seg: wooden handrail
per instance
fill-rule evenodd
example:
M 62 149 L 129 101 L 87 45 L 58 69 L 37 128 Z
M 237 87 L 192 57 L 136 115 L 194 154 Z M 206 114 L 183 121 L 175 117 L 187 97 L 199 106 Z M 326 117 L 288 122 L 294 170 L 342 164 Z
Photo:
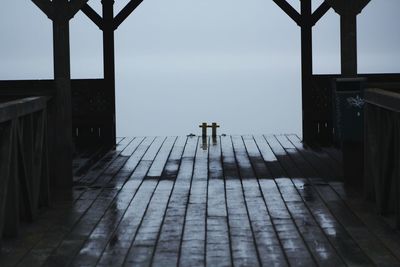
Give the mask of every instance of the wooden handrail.
M 386 109 L 396 112 L 400 112 L 400 93 L 398 93 L 391 91 L 379 89 L 367 89 L 364 96 L 365 98 L 365 102 L 369 104 L 373 105 Z
M 48 129 L 47 102 L 51 98 L 47 96 L 38 96 L 34 97 L 27 97 L 9 101 L 0 102 L 0 216 L 0 242 L 3 236 L 14 236 L 18 234 L 19 221 L 31 221 L 37 216 L 39 208 L 47 206 L 49 199 L 49 193 L 50 178 L 49 174 Z
M 50 97 L 44 96 L 38 97 L 28 97 L 16 100 L 0 103 L 0 123 L 4 122 L 32 113 L 36 112 L 45 108 Z

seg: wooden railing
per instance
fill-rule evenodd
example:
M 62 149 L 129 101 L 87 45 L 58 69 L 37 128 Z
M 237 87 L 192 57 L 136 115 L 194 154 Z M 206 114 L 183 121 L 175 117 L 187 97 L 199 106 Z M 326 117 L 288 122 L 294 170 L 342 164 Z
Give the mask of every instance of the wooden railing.
M 48 205 L 49 199 L 49 178 L 47 138 L 47 103 L 50 97 L 42 97 L 30 97 L 4 102 L 0 102 L 0 241 L 3 236 L 14 236 L 18 233 L 19 221 L 32 221 L 37 215 L 39 209 L 44 206 Z
M 394 91 L 375 89 L 368 89 L 365 93 L 365 99 L 366 103 L 365 108 L 365 172 L 365 187 L 365 194 L 368 199 L 376 202 L 378 212 L 382 214 L 395 214 L 397 227 L 400 227 L 400 90 Z
M 311 99 L 307 107 L 303 107 L 304 112 L 310 113 L 308 117 L 310 120 L 307 125 L 308 136 L 310 136 L 313 141 L 321 145 L 327 145 L 336 144 L 338 137 L 334 135 L 337 133 L 337 129 L 334 129 L 334 125 L 333 120 L 334 116 L 333 111 L 333 79 L 341 77 L 339 75 L 313 75 L 311 93 L 310 91 Z M 367 78 L 366 88 L 396 89 L 400 88 L 400 74 L 360 74 L 357 76 Z

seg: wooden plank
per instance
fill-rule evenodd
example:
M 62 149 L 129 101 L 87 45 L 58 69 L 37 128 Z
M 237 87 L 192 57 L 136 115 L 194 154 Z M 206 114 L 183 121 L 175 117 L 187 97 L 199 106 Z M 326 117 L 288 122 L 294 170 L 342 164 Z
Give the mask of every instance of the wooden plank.
M 136 150 L 132 157 L 144 157 L 150 160 L 139 161 L 137 167 L 132 175 L 128 175 L 129 179 L 122 187 L 116 198 L 89 236 L 80 250 L 78 254 L 74 259 L 73 265 L 77 266 L 88 265 L 95 265 L 100 258 L 103 251 L 106 247 L 123 217 L 127 208 L 135 196 L 138 189 L 142 184 L 145 177 L 148 176 L 149 169 L 157 166 L 164 168 L 166 161 L 165 154 L 169 155 L 176 138 L 174 137 L 169 137 L 164 143 L 153 162 L 148 155 L 144 156 L 144 152 L 139 152 L 140 150 Z M 148 153 L 155 155 L 149 148 Z
M 373 263 L 379 265 L 394 265 L 399 264 L 397 260 L 375 235 L 368 230 L 366 226 L 362 223 L 337 195 L 327 183 L 314 183 L 314 180 L 308 179 L 312 184 L 313 188 L 315 188 L 320 198 L 329 209 L 337 221 L 343 226 L 346 231 Z M 309 152 L 302 150 L 297 150 L 289 141 L 282 138 L 282 142 L 285 141 L 284 146 L 286 151 L 302 174 L 308 177 L 317 177 L 321 175 L 313 169 L 311 164 L 306 157 L 302 157 L 309 154 Z M 352 255 L 345 256 L 344 253 L 349 253 L 350 247 L 344 251 L 342 257 L 345 258 L 361 260 Z
M 11 122 L 1 123 L 0 134 L 0 153 L 1 159 L 3 159 L 0 163 L 0 248 L 1 246 L 1 242 L 3 235 L 4 227 L 6 220 L 7 197 L 10 192 L 8 192 L 10 187 L 9 184 L 12 152 L 11 146 L 13 140 L 12 135 L 13 131 Z
M 38 111 L 45 109 L 47 105 L 47 101 L 51 98 L 43 96 L 38 97 L 28 97 L 3 103 L 0 103 L 0 123 L 6 122 Z
M 144 183 L 146 183 L 153 180 L 158 182 L 152 197 L 140 223 L 137 231 L 125 257 L 125 264 L 132 265 L 132 264 L 147 265 L 151 260 L 156 241 L 162 222 L 166 207 L 168 204 L 169 197 L 174 184 L 174 180 L 163 179 L 159 179 L 168 162 L 169 156 L 177 150 L 182 154 L 182 147 L 178 146 L 174 151 L 173 147 L 177 137 L 169 137 L 166 141 L 166 145 L 164 150 L 160 151 L 157 156 L 145 178 Z M 185 142 L 186 138 L 182 138 L 177 142 Z M 161 174 L 155 177 L 149 175 Z M 144 158 L 144 162 L 149 160 Z
M 332 159 L 331 155 L 325 150 L 318 147 L 317 148 L 311 147 L 301 141 L 297 135 L 290 134 L 292 135 L 285 135 L 287 139 L 293 143 L 294 141 L 302 151 L 303 150 L 310 152 L 319 163 L 319 168 L 327 171 L 324 175 L 327 179 L 329 176 L 331 180 L 336 181 L 341 181 L 343 178 L 342 165 L 337 161 Z M 332 147 L 330 152 L 334 153 Z M 287 141 L 284 138 L 285 144 Z
M 227 136 L 221 136 L 222 156 L 223 166 L 226 189 L 226 196 L 230 234 L 232 253 L 233 265 L 244 266 L 258 266 L 260 265 L 258 252 L 257 251 L 246 204 L 243 193 L 243 189 L 237 166 L 231 138 Z
M 50 265 L 60 261 L 71 261 L 73 256 L 83 244 L 87 235 L 89 235 L 91 231 L 100 219 L 118 192 L 119 188 L 114 189 L 112 188 L 94 188 L 94 189 L 86 191 L 81 195 L 77 204 L 83 204 L 80 212 L 72 218 L 70 224 L 65 225 L 65 222 L 61 223 L 61 226 L 54 226 L 44 235 L 43 240 L 51 240 L 50 245 L 42 241 L 37 244 L 29 253 L 25 258 L 23 262 L 29 262 L 38 261 Z M 108 168 L 114 168 L 111 163 Z M 148 147 L 153 142 L 149 141 Z M 158 146 L 161 144 L 156 144 L 154 145 Z M 37 255 L 41 255 L 38 259 Z M 137 153 L 142 153 L 141 151 Z
M 294 210 L 293 204 L 299 203 L 298 194 L 293 195 L 291 201 L 289 201 L 282 187 L 282 181 L 287 179 L 287 175 L 283 170 L 281 166 L 268 146 L 265 141 L 261 136 L 253 137 L 253 141 L 247 137 L 246 141 L 246 145 L 249 156 L 252 161 L 256 173 L 259 178 L 260 185 L 273 225 L 281 243 L 289 265 L 293 265 L 314 266 L 316 260 L 314 252 L 305 236 L 305 231 L 302 227 L 303 223 L 299 223 L 300 217 Z M 309 219 L 304 217 L 304 220 Z
M 99 266 L 122 265 L 126 257 L 140 225 L 142 221 L 155 188 L 158 182 L 157 179 L 145 179 L 135 197 L 131 201 L 121 221 L 109 242 L 100 259 Z M 178 156 L 180 158 L 182 153 L 184 144 L 186 139 L 179 138 L 175 143 L 174 147 L 166 164 L 165 169 L 169 166 L 174 165 Z M 149 163 L 151 162 L 147 156 L 147 160 L 141 161 L 141 164 Z M 157 158 L 162 160 L 165 158 L 162 154 Z M 129 181 L 135 181 L 139 179 L 133 177 Z M 154 166 L 162 166 L 156 162 Z M 129 231 L 126 231 L 126 227 L 128 227 Z M 166 149 L 163 153 L 167 153 Z
M 370 203 L 365 202 L 360 194 L 353 189 L 346 187 L 345 189 L 343 183 L 337 182 L 330 182 L 329 185 L 344 202 L 368 228 L 372 232 L 373 232 L 398 259 L 400 259 L 400 237 L 398 233 L 387 224 L 380 216 L 375 213 L 371 212 L 373 208 Z M 293 145 L 299 150 L 302 150 L 301 144 L 299 139 L 294 136 L 288 136 L 288 138 Z M 326 160 L 326 158 L 322 157 L 321 160 Z M 325 170 L 326 172 L 330 170 Z
M 260 259 L 261 265 L 264 266 L 287 266 L 288 262 L 285 253 L 284 253 L 281 240 L 277 237 L 277 230 L 271 219 L 264 197 L 262 193 L 258 179 L 263 177 L 256 174 L 255 170 L 266 170 L 264 162 L 260 160 L 258 162 L 255 160 L 254 153 L 258 153 L 258 150 L 254 143 L 252 137 L 245 137 L 247 148 L 241 136 L 232 137 L 235 154 L 239 170 L 240 177 L 242 181 L 245 199 L 248 208 L 251 225 Z M 250 146 L 252 141 L 253 141 L 254 146 Z M 249 158 L 250 154 L 254 157 Z
M 362 265 L 369 266 L 371 263 L 367 256 L 362 251 L 342 226 L 336 219 L 317 193 L 311 185 L 318 184 L 325 184 L 322 179 L 314 175 L 308 177 L 300 172 L 287 153 L 275 137 L 271 136 L 267 137 L 268 143 L 266 147 L 279 161 L 281 163 L 284 170 L 290 177 L 304 177 L 307 179 L 308 183 L 296 187 L 304 191 L 299 195 L 301 195 L 316 220 L 333 246 L 347 265 Z
M 188 203 L 194 166 L 194 160 L 198 144 L 198 137 L 189 137 L 184 152 L 182 156 L 179 171 L 177 175 L 176 180 L 168 205 L 156 245 L 152 261 L 152 265 L 157 266 L 176 266 L 179 261 L 180 250 L 184 226 L 186 210 Z
M 209 147 L 209 159 L 208 174 L 209 178 L 208 182 L 207 203 L 207 227 L 206 250 L 206 266 L 232 266 L 232 257 L 229 232 L 227 208 L 225 189 L 225 183 L 222 162 L 221 142 L 219 136 Z
M 400 112 L 400 93 L 385 90 L 379 89 L 367 89 L 365 92 L 365 101 L 369 104 L 380 107 L 381 108 L 395 112 Z
M 179 260 L 179 266 L 189 266 L 187 267 L 196 266 L 205 266 L 206 240 L 207 202 L 208 169 L 208 154 L 209 138 L 207 138 L 207 146 L 205 146 L 198 144 L 198 146 L 195 158 L 193 175 L 189 199 L 186 212 L 182 239 L 181 244 L 181 250 Z
M 130 143 L 135 139 L 132 138 L 126 138 L 123 140 L 118 144 L 116 146 L 115 150 L 110 150 L 97 164 L 93 166 L 91 170 L 84 175 L 84 177 L 74 179 L 78 181 L 77 184 L 82 185 L 88 185 L 92 183 L 99 175 L 102 172 L 112 163 L 129 144 Z

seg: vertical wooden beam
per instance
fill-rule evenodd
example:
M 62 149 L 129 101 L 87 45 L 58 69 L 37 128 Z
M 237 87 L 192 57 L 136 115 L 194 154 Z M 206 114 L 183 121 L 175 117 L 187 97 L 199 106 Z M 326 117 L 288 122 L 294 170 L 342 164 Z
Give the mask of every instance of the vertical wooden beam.
M 57 187 L 68 188 L 72 186 L 73 179 L 72 172 L 72 150 L 73 146 L 72 139 L 72 125 L 71 102 L 71 85 L 70 62 L 69 26 L 69 18 L 67 17 L 69 0 L 58 0 L 53 2 L 54 6 L 53 31 L 54 70 L 54 76 L 56 87 L 55 106 L 56 114 L 55 125 L 53 157 L 58 157 L 52 162 L 56 171 L 52 185 Z
M 355 77 L 357 74 L 357 18 L 357 14 L 352 14 L 351 10 L 346 9 L 340 17 L 341 44 L 341 72 L 343 76 L 348 77 Z
M 115 104 L 115 65 L 114 30 L 114 13 L 113 8 L 114 4 L 114 0 L 102 0 L 103 24 L 103 54 L 104 76 L 106 89 L 108 93 L 107 96 L 110 104 L 110 108 L 112 112 L 110 120 L 112 120 L 110 123 L 112 126 L 110 130 L 108 141 L 110 146 L 115 146 L 116 135 Z
M 313 113 L 311 103 L 312 98 L 311 91 L 312 82 L 313 66 L 312 59 L 313 61 L 312 48 L 312 11 L 311 0 L 301 0 L 301 62 L 302 84 L 302 90 L 303 124 L 303 138 L 305 142 L 312 142 L 314 138 L 313 122 L 312 115 Z
M 346 0 L 326 0 L 334 9 L 340 16 L 341 40 L 341 70 L 342 76 L 347 77 L 356 77 L 358 72 L 357 67 L 357 15 L 362 12 L 365 7 L 371 0 L 354 0 L 350 1 Z

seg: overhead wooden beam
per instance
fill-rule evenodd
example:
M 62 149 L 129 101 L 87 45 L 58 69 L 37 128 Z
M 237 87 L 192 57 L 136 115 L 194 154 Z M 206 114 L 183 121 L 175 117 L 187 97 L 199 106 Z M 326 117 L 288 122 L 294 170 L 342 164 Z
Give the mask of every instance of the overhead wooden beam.
M 287 15 L 291 18 L 300 26 L 301 24 L 301 15 L 285 0 L 273 0 Z
M 342 14 L 345 12 L 349 12 L 353 14 L 358 14 L 362 12 L 362 11 L 370 1 L 371 0 L 355 0 L 351 1 L 345 0 L 324 0 L 329 3 L 332 7 L 338 14 Z
M 81 9 L 82 12 L 94 23 L 99 27 L 99 29 L 103 30 L 103 18 L 94 10 L 87 4 L 85 4 Z
M 329 3 L 325 1 L 313 12 L 312 17 L 312 25 L 315 25 L 331 8 L 331 7 Z
M 115 16 L 114 23 L 114 29 L 117 29 L 124 20 L 141 4 L 143 0 L 132 0 Z
M 53 4 L 50 0 L 31 0 L 42 12 L 46 14 L 48 18 L 52 19 L 54 15 L 54 11 Z
M 69 5 L 69 18 L 70 18 L 74 17 L 77 12 L 86 4 L 87 4 L 88 0 L 70 0 Z

